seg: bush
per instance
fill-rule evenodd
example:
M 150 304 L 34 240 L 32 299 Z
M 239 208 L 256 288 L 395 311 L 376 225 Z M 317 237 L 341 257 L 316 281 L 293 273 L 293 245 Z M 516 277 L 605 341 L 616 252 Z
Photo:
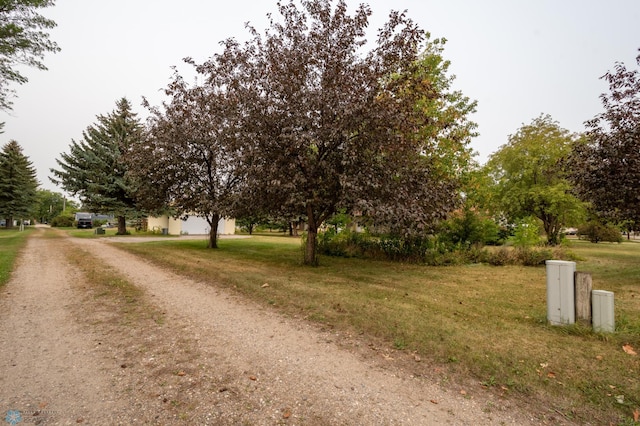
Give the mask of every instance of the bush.
M 580 239 L 586 239 L 593 243 L 597 243 L 602 241 L 607 242 L 613 242 L 622 243 L 622 236 L 620 231 L 618 228 L 608 224 L 604 224 L 594 221 L 578 226 L 577 234 Z
M 525 266 L 535 266 L 544 265 L 546 260 L 552 259 L 554 257 L 550 249 L 540 249 L 522 248 L 515 251 L 516 262 Z
M 500 229 L 497 223 L 493 220 L 482 216 L 469 208 L 465 208 L 460 215 L 451 218 L 442 223 L 438 234 L 438 238 L 454 246 L 458 246 L 466 248 L 479 244 L 484 245 L 495 245 L 501 243 L 499 233 Z
M 73 227 L 74 225 L 74 217 L 71 215 L 61 215 L 54 217 L 50 222 L 50 226 L 55 227 Z
M 486 260 L 490 265 L 497 266 L 502 266 L 512 264 L 514 263 L 513 251 L 506 247 L 502 247 L 494 251 L 489 252 Z

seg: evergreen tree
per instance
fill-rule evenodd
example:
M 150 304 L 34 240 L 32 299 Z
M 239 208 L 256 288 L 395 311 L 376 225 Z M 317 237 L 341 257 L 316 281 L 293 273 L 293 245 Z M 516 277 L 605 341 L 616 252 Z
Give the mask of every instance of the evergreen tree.
M 38 184 L 36 177 L 36 172 L 28 158 L 23 154 L 21 146 L 14 140 L 12 140 L 5 145 L 0 153 L 0 217 L 6 218 L 6 227 L 12 227 L 14 219 L 24 219 L 29 217 L 37 201 L 36 196 L 36 192 Z
M 97 117 L 97 122 L 86 129 L 80 142 L 72 141 L 69 153 L 61 153 L 61 159 L 55 159 L 61 169 L 51 169 L 53 176 L 51 180 L 73 195 L 78 196 L 83 205 L 95 212 L 115 215 L 118 219 L 118 234 L 126 234 L 126 217 L 135 212 L 135 187 L 127 175 L 127 165 L 124 155 L 130 150 L 131 146 L 142 138 L 143 128 L 136 114 L 132 112 L 131 105 L 125 97 L 116 103 L 116 110 L 105 116 L 101 115 Z

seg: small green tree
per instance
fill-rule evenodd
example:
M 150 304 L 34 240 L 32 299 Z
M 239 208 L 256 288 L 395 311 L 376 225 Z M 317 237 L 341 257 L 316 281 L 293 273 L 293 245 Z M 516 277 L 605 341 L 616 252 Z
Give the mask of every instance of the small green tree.
M 136 188 L 127 173 L 128 167 L 125 159 L 133 144 L 139 142 L 143 136 L 143 128 L 127 99 L 123 98 L 116 103 L 116 110 L 106 116 L 100 115 L 96 124 L 89 126 L 83 134 L 83 138 L 80 142 L 72 141 L 69 153 L 61 153 L 61 159 L 55 159 L 61 169 L 51 169 L 52 174 L 51 181 L 59 185 L 65 190 L 78 197 L 83 205 L 95 212 L 115 215 L 118 219 L 118 235 L 126 234 L 126 216 L 136 212 L 135 192 Z
M 25 219 L 30 217 L 33 212 L 37 200 L 36 195 L 36 191 L 38 184 L 36 177 L 36 172 L 27 156 L 23 154 L 21 146 L 14 139 L 3 146 L 0 156 L 0 217 L 6 218 L 6 227 L 12 227 L 14 219 Z
M 567 157 L 572 148 L 575 138 L 548 115 L 541 115 L 530 124 L 522 126 L 516 134 L 509 136 L 509 142 L 492 155 L 486 166 L 489 175 L 492 179 L 492 201 L 495 211 L 503 214 L 511 223 L 529 216 L 537 217 L 542 223 L 549 245 L 559 244 L 559 233 L 564 226 L 579 223 L 584 214 L 584 205 L 572 192 L 572 186 L 566 178 L 563 159 Z

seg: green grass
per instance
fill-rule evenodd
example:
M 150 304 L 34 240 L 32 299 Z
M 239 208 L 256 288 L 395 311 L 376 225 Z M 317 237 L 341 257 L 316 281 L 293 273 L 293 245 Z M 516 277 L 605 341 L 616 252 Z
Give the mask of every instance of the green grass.
M 546 287 L 545 268 L 479 265 L 435 267 L 365 260 L 321 257 L 321 267 L 302 267 L 299 239 L 261 236 L 245 239 L 221 239 L 219 250 L 207 250 L 205 241 L 171 241 L 125 244 L 124 248 L 199 280 L 232 288 L 260 302 L 293 316 L 306 318 L 343 331 L 382 341 L 389 348 L 417 353 L 431 367 L 443 371 L 442 375 L 460 380 L 471 377 L 477 385 L 477 392 L 492 390 L 531 403 L 579 422 L 614 423 L 630 419 L 634 410 L 640 407 L 640 365 L 638 357 L 623 352 L 622 345 L 629 344 L 640 352 L 640 244 L 593 244 L 577 241 L 570 248 L 579 257 L 578 270 L 591 272 L 595 289 L 614 291 L 617 329 L 615 334 L 596 334 L 589 328 L 577 325 L 566 327 L 548 326 L 546 319 Z M 624 403 L 617 402 L 618 395 L 624 395 Z
M 0 228 L 0 287 L 7 283 L 14 266 L 15 261 L 20 250 L 26 243 L 27 238 L 31 231 L 33 230 L 27 227 L 24 231 L 20 232 L 17 228 L 8 230 L 4 228 Z
M 117 235 L 117 228 L 105 228 L 105 234 L 96 234 L 96 228 L 87 229 L 67 228 L 55 228 L 57 229 L 66 231 L 69 236 L 80 238 L 93 238 L 114 237 L 116 236 L 124 238 L 129 237 L 154 237 L 175 238 L 175 235 L 163 235 L 158 233 L 137 231 L 133 228 L 126 228 L 129 234 L 125 235 Z

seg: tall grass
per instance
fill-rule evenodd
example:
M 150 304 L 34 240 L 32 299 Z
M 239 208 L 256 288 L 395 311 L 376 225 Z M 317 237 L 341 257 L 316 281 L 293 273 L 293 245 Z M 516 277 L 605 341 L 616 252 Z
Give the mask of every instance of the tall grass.
M 31 231 L 31 229 L 27 227 L 24 231 L 20 231 L 17 229 L 0 229 L 0 286 L 2 286 L 8 282 L 16 259 L 20 250 L 26 243 L 27 238 Z
M 546 280 L 544 267 L 465 265 L 438 267 L 349 258 L 322 258 L 320 268 L 302 267 L 299 239 L 254 237 L 247 239 L 221 239 L 219 250 L 208 250 L 204 241 L 169 241 L 121 245 L 126 249 L 195 279 L 234 289 L 261 303 L 289 314 L 372 339 L 380 339 L 389 347 L 414 352 L 432 368 L 435 363 L 445 376 L 462 380 L 471 376 L 480 392 L 491 390 L 535 403 L 545 411 L 586 423 L 608 424 L 630 419 L 634 410 L 640 408 L 640 363 L 637 356 L 627 354 L 622 347 L 627 344 L 640 351 L 640 244 L 597 244 L 576 241 L 571 248 L 580 259 L 577 270 L 592 272 L 594 288 L 614 291 L 617 329 L 614 334 L 598 334 L 583 326 L 556 327 L 548 325 L 546 319 Z

